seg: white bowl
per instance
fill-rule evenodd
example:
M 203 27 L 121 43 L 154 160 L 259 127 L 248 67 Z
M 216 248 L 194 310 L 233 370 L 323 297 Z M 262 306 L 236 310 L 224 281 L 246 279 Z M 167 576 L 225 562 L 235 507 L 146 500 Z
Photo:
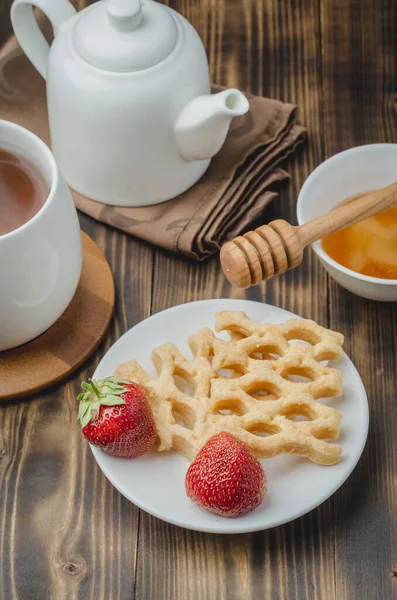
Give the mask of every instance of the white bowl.
M 300 192 L 297 203 L 297 213 L 298 223 L 302 224 L 330 211 L 333 207 L 342 201 L 358 193 L 377 189 L 393 183 L 397 181 L 397 144 L 373 144 L 353 148 L 342 152 L 325 161 L 313 171 L 304 184 Z M 323 249 L 320 241 L 312 244 L 313 249 L 323 265 L 332 278 L 346 289 L 358 295 L 368 299 L 382 301 L 397 301 L 397 280 L 376 278 L 360 274 L 341 265 L 331 258 Z

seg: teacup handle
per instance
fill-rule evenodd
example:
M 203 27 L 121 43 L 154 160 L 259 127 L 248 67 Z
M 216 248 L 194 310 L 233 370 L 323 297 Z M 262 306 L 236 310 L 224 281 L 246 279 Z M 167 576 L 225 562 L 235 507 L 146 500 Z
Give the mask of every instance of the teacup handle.
M 65 21 L 74 15 L 77 12 L 68 0 L 14 0 L 11 10 L 11 20 L 15 35 L 20 45 L 29 59 L 45 80 L 46 78 L 48 58 L 50 46 L 41 31 L 38 25 L 33 12 L 33 7 L 36 7 L 43 11 L 50 21 L 52 25 L 55 37 L 56 36 L 60 25 Z

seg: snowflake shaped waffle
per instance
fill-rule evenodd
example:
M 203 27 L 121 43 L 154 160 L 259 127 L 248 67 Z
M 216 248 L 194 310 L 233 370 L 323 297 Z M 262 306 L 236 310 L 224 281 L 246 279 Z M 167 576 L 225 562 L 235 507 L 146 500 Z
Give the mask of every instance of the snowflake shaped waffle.
M 157 449 L 161 451 L 175 449 L 192 460 L 208 438 L 222 431 L 227 431 L 251 448 L 257 457 L 266 458 L 283 453 L 289 453 L 304 456 L 319 464 L 330 465 L 338 462 L 341 454 L 340 446 L 326 440 L 334 440 L 339 436 L 341 415 L 336 409 L 319 402 L 320 398 L 338 397 L 342 394 L 341 373 L 321 362 L 341 357 L 343 336 L 307 320 L 293 319 L 279 325 L 254 323 L 243 312 L 227 311 L 216 314 L 216 332 L 228 331 L 230 335 L 229 342 L 218 338 L 206 327 L 188 338 L 188 343 L 193 355 L 193 360 L 187 360 L 171 342 L 154 349 L 152 359 L 158 378 L 151 378 L 135 360 L 117 367 L 115 375 L 137 383 L 144 387 L 153 410 L 158 436 Z

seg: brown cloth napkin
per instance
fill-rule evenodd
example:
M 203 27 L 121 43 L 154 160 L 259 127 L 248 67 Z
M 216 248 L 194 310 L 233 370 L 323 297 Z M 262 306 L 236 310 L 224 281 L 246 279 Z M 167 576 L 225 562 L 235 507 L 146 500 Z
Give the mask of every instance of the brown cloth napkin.
M 72 190 L 76 207 L 94 218 L 167 250 L 182 254 L 192 259 L 201 260 L 217 252 L 224 241 L 240 234 L 249 228 L 262 212 L 264 207 L 278 195 L 274 190 L 274 185 L 286 179 L 289 175 L 278 166 L 303 139 L 306 130 L 295 122 L 295 106 L 247 94 L 251 109 L 245 116 L 234 118 L 225 143 L 220 152 L 212 160 L 209 168 L 199 182 L 189 190 L 172 200 L 155 206 L 140 208 L 130 208 L 107 206 L 84 197 Z M 15 39 L 11 38 L 0 50 L 0 118 L 19 123 L 34 132 L 49 144 L 49 135 L 44 81 L 21 51 Z M 214 93 L 222 88 L 213 86 Z

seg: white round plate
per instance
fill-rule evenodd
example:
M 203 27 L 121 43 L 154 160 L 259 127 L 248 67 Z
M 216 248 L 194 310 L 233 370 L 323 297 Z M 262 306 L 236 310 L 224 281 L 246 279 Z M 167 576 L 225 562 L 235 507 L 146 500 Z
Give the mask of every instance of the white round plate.
M 141 457 L 134 459 L 112 457 L 93 447 L 93 454 L 101 469 L 110 482 L 127 498 L 145 511 L 167 522 L 193 530 L 217 533 L 239 533 L 263 530 L 291 521 L 314 509 L 334 493 L 348 477 L 358 462 L 366 441 L 368 429 L 368 406 L 366 394 L 361 378 L 350 359 L 345 355 L 331 364 L 342 371 L 344 392 L 343 397 L 323 400 L 338 409 L 343 414 L 340 441 L 343 455 L 340 462 L 333 466 L 320 466 L 298 456 L 282 455 L 261 461 L 268 478 L 268 493 L 262 505 L 252 512 L 234 519 L 219 517 L 198 507 L 186 497 L 184 483 L 185 474 L 190 462 L 185 457 L 175 452 L 160 452 L 152 451 Z M 167 342 L 174 342 L 185 356 L 192 357 L 186 342 L 188 335 L 203 327 L 214 327 L 216 312 L 224 310 L 244 311 L 253 321 L 280 323 L 297 316 L 284 310 L 265 304 L 243 300 L 220 299 L 194 302 L 174 307 L 149 317 L 124 334 L 108 351 L 95 371 L 94 378 L 103 378 L 112 374 L 119 363 L 136 358 L 148 373 L 155 377 L 155 371 L 150 360 L 152 348 Z

